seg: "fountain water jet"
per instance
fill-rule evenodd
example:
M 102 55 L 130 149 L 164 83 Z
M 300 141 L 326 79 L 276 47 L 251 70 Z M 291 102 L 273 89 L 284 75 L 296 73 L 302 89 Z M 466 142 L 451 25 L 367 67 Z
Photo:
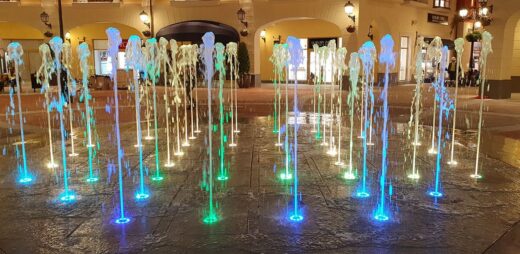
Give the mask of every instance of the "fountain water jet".
M 339 166 L 343 166 L 344 164 L 341 158 L 341 144 L 342 114 L 342 82 L 343 84 L 342 78 L 346 68 L 345 63 L 346 56 L 347 52 L 346 48 L 342 47 L 337 49 L 336 56 L 336 60 L 337 68 L 336 66 L 337 73 L 336 73 L 339 86 L 338 107 L 338 138 L 337 159 L 335 165 Z
M 275 94 L 274 105 L 274 116 L 275 126 L 274 124 L 275 133 L 277 133 L 277 141 L 274 146 L 280 147 L 284 144 L 281 141 L 281 111 L 280 113 L 281 107 L 281 87 L 284 65 L 285 67 L 284 50 L 283 45 L 279 44 L 275 44 L 273 47 L 273 54 L 270 59 L 274 66 L 274 76 L 275 74 L 274 83 Z
M 72 56 L 72 52 L 70 43 L 64 41 L 62 53 L 63 55 L 63 67 L 65 71 L 67 83 L 68 97 L 66 101 L 70 101 L 70 96 L 75 96 L 76 86 L 76 82 L 73 78 L 70 71 L 71 70 Z M 73 125 L 74 113 L 72 107 L 72 103 L 68 103 L 69 118 L 70 134 L 69 133 L 71 144 L 71 153 L 68 155 L 71 157 L 75 157 L 79 155 L 79 154 L 75 152 L 75 135 L 73 131 Z
M 437 145 L 438 151 L 437 151 L 435 171 L 434 189 L 428 192 L 429 195 L 436 198 L 443 196 L 440 176 L 442 167 L 442 153 L 441 148 L 443 147 L 442 130 L 443 117 L 448 118 L 452 105 L 452 101 L 449 97 L 448 91 L 445 85 L 444 72 L 446 69 L 446 65 L 448 52 L 448 48 L 446 46 L 441 49 L 440 65 L 440 69 L 439 78 L 435 80 L 433 84 L 438 102 L 439 106 L 438 124 L 437 135 Z
M 88 159 L 89 175 L 86 181 L 89 182 L 97 182 L 100 178 L 94 174 L 93 163 L 93 151 L 94 145 L 92 142 L 92 127 L 91 118 L 92 110 L 89 104 L 91 97 L 88 86 L 88 82 L 89 70 L 88 60 L 90 56 L 90 51 L 87 43 L 84 42 L 79 45 L 77 49 L 78 57 L 80 61 L 80 67 L 82 74 L 83 95 L 83 99 L 85 103 L 86 129 L 87 139 Z
M 386 198 L 386 188 L 387 166 L 388 168 L 387 160 L 388 138 L 388 119 L 389 115 L 388 108 L 388 94 L 389 76 L 390 68 L 395 67 L 395 53 L 393 52 L 394 42 L 391 36 L 388 34 L 381 39 L 381 52 L 379 58 L 380 62 L 385 65 L 384 86 L 380 97 L 383 99 L 383 127 L 381 135 L 382 143 L 382 158 L 380 178 L 379 184 L 380 192 L 378 199 L 377 208 L 374 214 L 374 219 L 381 221 L 389 220 L 390 216 L 387 210 L 385 202 Z
M 236 133 L 234 131 L 237 127 L 234 122 L 235 120 L 235 110 L 234 106 L 235 102 L 234 93 L 237 89 L 236 84 L 236 79 L 238 72 L 237 45 L 235 42 L 231 42 L 226 45 L 226 51 L 228 58 L 228 63 L 230 67 L 230 77 L 231 81 L 230 98 L 231 106 L 230 104 L 231 114 L 231 129 L 230 133 L 231 137 L 231 143 L 228 145 L 231 147 L 236 147 L 235 138 Z M 275 112 L 276 110 L 276 95 L 275 97 Z M 276 113 L 275 118 L 276 120 Z
M 293 160 L 294 165 L 293 168 L 293 209 L 292 214 L 289 218 L 293 221 L 298 222 L 303 220 L 303 217 L 299 207 L 298 176 L 298 130 L 299 126 L 298 119 L 299 115 L 297 94 L 298 84 L 297 80 L 295 77 L 294 86 L 293 111 L 295 115 L 294 129 L 293 138 L 293 153 L 294 151 Z M 294 72 L 294 76 L 296 77 L 297 70 L 303 59 L 301 46 L 299 39 L 291 36 L 287 37 L 288 51 L 290 55 L 290 63 Z
M 20 132 L 22 152 L 22 163 L 20 175 L 18 179 L 19 183 L 26 184 L 32 182 L 33 178 L 29 171 L 28 172 L 25 144 L 25 140 L 23 122 L 24 122 L 23 118 L 21 98 L 20 91 L 21 87 L 20 83 L 19 66 L 23 64 L 22 55 L 23 57 L 23 49 L 20 43 L 16 42 L 13 42 L 8 45 L 7 49 L 9 58 L 14 64 L 15 69 L 16 89 L 18 104 L 18 112 L 19 118 Z M 11 100 L 11 104 L 14 105 L 14 104 Z
M 61 141 L 62 158 L 63 176 L 64 191 L 59 197 L 60 200 L 66 202 L 73 202 L 76 198 L 74 192 L 69 189 L 68 169 L 67 165 L 66 138 L 66 131 L 64 125 L 63 106 L 64 108 L 64 95 L 62 90 L 61 79 L 62 69 L 61 60 L 61 55 L 63 48 L 63 40 L 59 37 L 53 37 L 49 43 L 51 48 L 54 53 L 54 67 L 57 74 L 58 102 L 55 106 L 59 114 Z
M 420 177 L 418 170 L 416 166 L 417 146 L 419 146 L 419 120 L 420 112 L 421 92 L 421 88 L 424 81 L 423 62 L 424 62 L 423 55 L 422 51 L 425 45 L 423 37 L 418 37 L 416 45 L 416 54 L 415 77 L 416 80 L 415 93 L 412 101 L 412 105 L 414 106 L 413 114 L 411 114 L 411 118 L 409 124 L 410 125 L 413 118 L 414 124 L 414 140 L 412 144 L 413 148 L 412 167 L 412 173 L 408 174 L 408 178 L 413 179 L 419 179 Z
M 205 67 L 205 77 L 207 85 L 208 103 L 208 153 L 209 158 L 208 175 L 208 187 L 209 191 L 208 208 L 206 215 L 203 219 L 203 223 L 210 224 L 217 222 L 219 218 L 215 210 L 213 196 L 213 186 L 214 182 L 213 175 L 213 162 L 212 139 L 212 130 L 213 126 L 212 115 L 212 97 L 211 93 L 212 89 L 212 80 L 214 72 L 213 60 L 213 56 L 215 47 L 215 35 L 211 32 L 206 32 L 202 38 L 203 44 L 201 56 L 203 58 Z
M 197 63 L 199 56 L 199 50 L 198 45 L 194 44 L 193 46 L 192 44 L 192 59 L 193 63 L 192 63 L 194 71 L 195 81 L 195 112 L 196 128 L 195 133 L 201 133 L 201 131 L 199 127 L 199 112 L 198 103 L 199 105 L 198 98 L 198 92 L 197 85 L 198 87 Z
M 225 63 L 225 46 L 220 42 L 215 44 L 215 68 L 219 73 L 219 88 L 218 92 L 219 102 L 219 130 L 220 134 L 219 161 L 219 174 L 216 179 L 220 181 L 225 181 L 229 179 L 228 171 L 225 167 L 225 147 L 224 143 L 226 138 L 224 132 L 224 106 L 223 89 L 224 81 L 226 74 Z
M 167 50 L 168 42 L 165 38 L 161 37 L 159 40 L 159 53 L 158 55 L 159 67 L 162 62 L 162 68 L 164 80 L 164 89 L 165 113 L 166 131 L 165 129 L 166 135 L 167 145 L 167 160 L 164 166 L 170 168 L 175 165 L 171 159 L 170 144 L 170 119 L 169 112 L 170 114 L 169 99 L 169 87 L 167 77 L 168 68 L 170 64 L 169 62 L 169 58 Z
M 50 104 L 50 92 L 51 94 L 49 83 L 51 79 L 51 76 L 54 71 L 53 59 L 52 58 L 49 46 L 46 44 L 42 44 L 39 48 L 40 55 L 42 63 L 38 71 L 36 76 L 39 77 L 38 82 L 42 83 L 42 92 L 44 93 L 46 109 L 47 117 L 47 122 L 49 138 L 49 146 L 50 162 L 47 163 L 47 168 L 54 169 L 59 166 L 54 162 L 53 143 L 51 127 L 51 120 L 50 111 L 51 113 Z M 43 78 L 43 81 L 40 81 L 40 78 Z
M 455 141 L 455 137 L 457 109 L 459 76 L 461 74 L 463 79 L 464 75 L 464 71 L 462 70 L 461 61 L 462 54 L 464 50 L 464 38 L 459 38 L 454 41 L 455 49 L 457 53 L 456 64 L 456 77 L 455 81 L 454 104 L 454 109 L 453 114 L 452 125 L 451 146 L 450 159 L 447 163 L 452 166 L 456 166 L 458 162 L 454 159 Z
M 122 163 L 123 151 L 121 146 L 121 142 L 119 120 L 119 108 L 117 84 L 117 62 L 119 49 L 119 45 L 123 42 L 118 29 L 111 27 L 110 26 L 106 31 L 108 39 L 108 53 L 112 60 L 112 67 L 111 76 L 114 82 L 113 87 L 114 91 L 115 113 L 115 125 L 117 148 L 117 162 L 118 170 L 119 192 L 119 209 L 120 215 L 115 221 L 115 223 L 120 224 L 124 224 L 130 222 L 130 219 L 125 216 L 124 193 Z
M 158 127 L 157 110 L 157 98 L 156 85 L 157 81 L 156 78 L 160 76 L 160 62 L 157 41 L 154 37 L 146 41 L 145 46 L 148 53 L 147 64 L 146 63 L 147 74 L 151 80 L 152 86 L 153 113 L 154 121 L 154 129 L 155 151 L 155 174 L 152 178 L 153 181 L 161 181 L 165 178 L 161 174 L 160 170 L 159 147 Z
M 135 98 L 136 120 L 137 145 L 139 156 L 139 186 L 138 190 L 135 195 L 135 198 L 138 200 L 146 199 L 150 196 L 145 187 L 144 173 L 143 156 L 142 134 L 141 127 L 141 114 L 140 103 L 141 99 L 140 95 L 139 78 L 139 73 L 144 70 L 144 61 L 141 46 L 142 43 L 140 37 L 133 35 L 129 37 L 125 52 L 126 56 L 127 72 L 128 72 L 130 68 L 132 69 L 134 86 L 133 84 Z
M 372 96 L 371 110 L 373 110 L 373 98 L 372 89 L 374 81 L 374 69 L 376 57 L 376 49 L 374 43 L 371 41 L 366 41 L 359 50 L 358 55 L 362 63 L 364 79 L 363 86 L 365 86 L 365 93 L 361 95 L 364 96 L 364 107 L 365 115 L 368 115 L 368 98 L 369 94 Z M 363 167 L 362 174 L 361 185 L 359 189 L 356 193 L 356 196 L 360 198 L 365 198 L 370 196 L 370 195 L 367 189 L 367 159 L 368 153 L 367 144 L 369 146 L 370 138 L 367 143 L 367 139 L 363 139 L 363 156 L 362 163 Z M 366 133 L 372 121 L 372 115 L 369 119 L 365 118 L 365 120 L 362 124 L 363 132 Z M 371 137 L 371 130 L 369 133 L 369 137 Z
M 320 51 L 321 55 L 320 59 L 321 59 L 320 63 L 322 71 L 322 76 L 326 76 L 326 65 L 328 61 L 329 57 L 329 48 L 326 46 L 322 46 Z M 327 141 L 327 127 L 326 122 L 327 124 L 327 118 L 324 117 L 323 121 L 322 119 L 323 139 L 321 145 L 322 146 L 326 146 L 330 144 Z M 323 113 L 325 116 L 325 112 L 327 108 L 327 98 L 324 90 L 323 92 Z
M 328 47 L 329 53 L 332 59 L 332 80 L 331 84 L 330 105 L 330 118 L 329 141 L 329 149 L 326 153 L 331 156 L 336 156 L 337 154 L 337 150 L 335 142 L 335 138 L 333 134 L 334 119 L 335 113 L 334 115 L 335 102 L 334 104 L 335 92 L 335 83 L 337 82 L 335 74 L 336 72 L 336 66 L 337 62 L 336 55 L 336 44 L 335 40 L 330 40 L 328 44 Z
M 349 63 L 350 75 L 350 84 L 351 82 L 350 90 L 347 102 L 350 110 L 349 114 L 350 118 L 350 132 L 349 141 L 350 139 L 349 148 L 349 156 L 348 171 L 343 173 L 343 178 L 347 180 L 351 180 L 356 179 L 356 175 L 353 169 L 353 143 L 354 121 L 354 114 L 355 100 L 357 96 L 357 89 L 358 91 L 357 85 L 359 77 L 360 69 L 360 61 L 358 55 L 359 54 L 355 52 L 351 54 Z
M 471 178 L 479 179 L 483 177 L 479 172 L 479 158 L 480 152 L 481 134 L 483 113 L 484 97 L 484 92 L 486 88 L 487 74 L 487 60 L 488 54 L 493 52 L 491 43 L 493 39 L 492 35 L 486 31 L 482 33 L 481 47 L 482 47 L 481 55 L 479 61 L 479 66 L 482 73 L 480 79 L 480 94 L 479 117 L 477 137 L 477 146 L 476 155 L 475 170 L 473 174 L 471 174 Z
M 185 138 L 184 137 L 184 142 L 182 144 L 183 147 L 189 147 L 190 145 L 188 137 L 188 128 L 187 115 L 188 117 L 187 110 L 188 105 L 187 99 L 187 95 L 189 87 L 187 87 L 188 83 L 187 83 L 186 79 L 188 75 L 187 73 L 187 69 L 189 68 L 190 61 L 189 59 L 190 45 L 182 45 L 180 48 L 181 59 L 181 63 L 183 74 L 183 93 L 184 115 L 184 127 L 183 127 Z M 191 102 L 191 97 L 190 100 Z
M 441 58 L 442 40 L 440 37 L 436 36 L 427 47 L 427 54 L 428 58 L 432 61 L 432 66 L 438 66 Z M 434 100 L 433 105 L 433 117 L 431 147 L 428 151 L 429 154 L 437 154 L 438 150 L 435 146 L 435 132 L 437 104 L 436 99 L 438 97 L 437 90 L 435 90 Z M 439 72 L 437 68 L 435 68 L 435 73 L 434 75 L 435 79 L 435 83 L 439 78 Z
M 179 94 L 179 71 L 182 63 L 177 62 L 177 56 L 178 50 L 177 41 L 171 38 L 170 43 L 170 48 L 172 52 L 172 61 L 171 68 L 174 90 L 174 97 L 173 101 L 175 105 L 175 109 L 176 113 L 175 115 L 176 133 L 176 143 L 177 149 L 174 153 L 174 155 L 179 157 L 184 155 L 184 153 L 181 149 L 180 131 L 179 120 L 179 107 L 181 100 Z

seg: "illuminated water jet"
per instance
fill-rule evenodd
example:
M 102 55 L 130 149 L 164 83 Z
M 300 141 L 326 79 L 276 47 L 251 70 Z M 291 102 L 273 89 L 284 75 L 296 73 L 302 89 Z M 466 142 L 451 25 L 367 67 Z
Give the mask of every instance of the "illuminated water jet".
M 88 60 L 90 56 L 90 51 L 87 43 L 85 41 L 79 45 L 77 49 L 78 55 L 80 62 L 80 68 L 82 75 L 83 94 L 82 98 L 85 103 L 86 130 L 87 138 L 88 160 L 89 173 L 88 177 L 86 181 L 91 183 L 96 182 L 100 179 L 94 174 L 93 163 L 93 151 L 94 145 L 92 142 L 92 125 L 91 120 L 92 110 L 89 103 L 91 96 L 89 91 L 88 84 L 89 69 Z
M 479 179 L 483 177 L 479 172 L 479 166 L 480 146 L 481 140 L 482 120 L 483 116 L 484 96 L 484 91 L 486 90 L 487 74 L 487 60 L 488 54 L 493 52 L 491 43 L 493 39 L 493 37 L 489 32 L 485 31 L 482 35 L 481 45 L 482 49 L 479 61 L 479 70 L 481 70 L 480 85 L 480 97 L 479 114 L 479 118 L 477 136 L 477 145 L 475 166 L 475 170 L 471 177 L 475 179 Z
M 386 182 L 388 162 L 387 161 L 388 137 L 388 119 L 389 115 L 388 108 L 388 94 L 389 76 L 390 68 L 393 68 L 395 64 L 395 53 L 393 52 L 394 42 L 391 36 L 388 34 L 381 39 L 381 52 L 379 58 L 380 63 L 384 64 L 385 66 L 384 86 L 380 97 L 383 99 L 383 128 L 381 133 L 382 147 L 382 157 L 380 179 L 379 183 L 380 193 L 378 198 L 377 207 L 374 216 L 375 220 L 385 221 L 389 219 L 389 217 L 385 202 L 386 198 Z
M 117 148 L 117 161 L 118 171 L 119 193 L 119 218 L 114 221 L 118 224 L 124 224 L 130 222 L 129 218 L 125 217 L 123 178 L 122 163 L 123 151 L 121 145 L 120 131 L 119 120 L 119 108 L 117 82 L 117 62 L 119 49 L 119 45 L 123 42 L 118 29 L 111 27 L 110 26 L 106 31 L 108 39 L 108 53 L 112 60 L 112 67 L 111 76 L 113 80 L 114 97 L 115 107 L 115 125 Z
M 20 96 L 21 90 L 19 68 L 23 63 L 22 54 L 23 56 L 23 49 L 20 43 L 16 42 L 13 42 L 8 45 L 7 49 L 9 58 L 14 64 L 15 70 L 16 89 L 18 104 L 18 109 L 20 132 L 22 152 L 22 162 L 20 176 L 18 181 L 23 184 L 29 183 L 33 180 L 27 166 L 27 161 L 25 143 L 24 123 L 22 110 L 21 95 Z M 11 96 L 11 105 L 14 109 L 14 104 Z

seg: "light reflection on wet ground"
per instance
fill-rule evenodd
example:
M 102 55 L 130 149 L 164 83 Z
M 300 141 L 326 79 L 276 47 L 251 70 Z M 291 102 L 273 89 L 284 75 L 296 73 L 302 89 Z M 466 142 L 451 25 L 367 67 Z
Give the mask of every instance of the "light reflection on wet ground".
M 109 116 L 102 116 L 102 107 L 96 113 L 102 120 L 98 127 L 101 148 L 98 167 L 102 180 L 96 184 L 87 184 L 84 180 L 87 174 L 86 149 L 82 146 L 77 149 L 81 156 L 71 161 L 71 187 L 80 197 L 74 204 L 63 204 L 55 201 L 61 190 L 60 170 L 55 171 L 44 168 L 48 155 L 44 129 L 33 128 L 27 140 L 30 169 L 36 173 L 36 183 L 25 187 L 16 185 L 15 157 L 11 151 L 2 157 L 4 163 L 0 164 L 0 199 L 0 249 L 8 253 L 51 252 L 137 252 L 162 253 L 183 252 L 262 253 L 328 251 L 332 253 L 414 253 L 419 252 L 462 253 L 478 253 L 483 251 L 505 232 L 512 224 L 520 219 L 520 170 L 508 164 L 519 160 L 508 146 L 519 147 L 515 141 L 486 136 L 484 149 L 488 155 L 483 157 L 482 168 L 483 179 L 478 182 L 468 177 L 472 173 L 475 156 L 475 133 L 461 130 L 456 148 L 457 168 L 452 168 L 443 163 L 443 188 L 446 196 L 435 203 L 426 193 L 432 184 L 434 157 L 427 154 L 428 145 L 420 146 L 418 164 L 422 178 L 417 182 L 406 179 L 411 163 L 411 147 L 406 137 L 406 110 L 393 110 L 391 119 L 394 123 L 390 131 L 389 162 L 389 180 L 394 187 L 394 194 L 391 198 L 392 220 L 384 225 L 373 222 L 371 216 L 376 200 L 376 195 L 366 200 L 352 198 L 359 182 L 346 182 L 338 176 L 341 169 L 334 165 L 336 159 L 326 155 L 326 149 L 318 145 L 311 132 L 313 115 L 305 111 L 298 120 L 301 125 L 299 155 L 300 182 L 305 220 L 299 224 L 288 222 L 287 217 L 290 201 L 290 187 L 276 179 L 277 171 L 283 169 L 283 152 L 274 146 L 276 135 L 272 133 L 272 118 L 263 116 L 250 116 L 245 105 L 239 122 L 241 131 L 238 137 L 238 148 L 226 150 L 230 163 L 230 180 L 224 184 L 217 184 L 217 200 L 221 221 L 209 226 L 201 222 L 207 196 L 200 188 L 205 149 L 203 135 L 199 137 L 182 158 L 175 158 L 176 167 L 169 169 L 163 168 L 166 178 L 161 184 L 148 181 L 151 199 L 142 203 L 132 199 L 138 183 L 137 151 L 133 146 L 135 139 L 135 125 L 132 121 L 133 107 L 122 108 L 128 117 L 122 127 L 122 143 L 125 150 L 125 196 L 131 223 L 124 226 L 112 224 L 118 199 L 116 174 L 106 165 L 114 162 L 116 153 Z M 381 153 L 378 134 L 373 136 L 377 144 L 369 150 L 369 174 L 370 190 L 375 195 Z M 145 164 L 150 169 L 154 168 L 153 145 L 149 141 L 145 146 Z M 360 165 L 360 139 L 355 139 L 355 165 Z M 422 130 L 423 144 L 428 144 L 430 134 L 428 126 Z M 1 140 L 3 146 L 11 146 L 14 138 Z M 164 148 L 166 140 L 160 139 L 160 146 Z

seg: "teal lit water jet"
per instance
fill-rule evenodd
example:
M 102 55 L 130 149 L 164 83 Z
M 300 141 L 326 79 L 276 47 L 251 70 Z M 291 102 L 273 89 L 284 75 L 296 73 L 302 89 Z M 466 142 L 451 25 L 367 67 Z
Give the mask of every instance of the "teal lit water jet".
M 144 70 L 143 51 L 142 53 L 141 45 L 142 43 L 140 38 L 136 35 L 132 35 L 128 40 L 125 51 L 126 55 L 127 72 L 132 68 L 133 80 L 133 84 L 135 100 L 136 122 L 137 146 L 139 157 L 139 186 L 135 198 L 139 200 L 146 199 L 150 196 L 149 195 L 145 187 L 143 156 L 142 134 L 141 125 L 141 112 L 140 101 L 141 101 L 139 81 L 139 73 Z
M 24 121 L 22 110 L 21 95 L 20 96 L 21 90 L 20 81 L 19 66 L 23 64 L 22 55 L 23 57 L 23 49 L 20 43 L 16 42 L 13 42 L 9 44 L 7 49 L 9 58 L 14 64 L 15 69 L 16 89 L 18 105 L 18 110 L 20 130 L 21 143 L 22 157 L 22 162 L 20 175 L 18 181 L 23 184 L 29 183 L 33 181 L 33 178 L 27 167 L 27 160 L 25 144 Z M 11 105 L 15 105 L 12 101 L 12 97 L 11 96 Z
M 364 115 L 368 116 L 368 99 L 371 94 L 371 88 L 374 82 L 374 69 L 376 57 L 376 49 L 374 43 L 371 41 L 367 41 L 360 47 L 358 55 L 362 63 L 364 81 L 362 85 L 365 92 L 360 95 L 364 97 L 363 104 Z M 363 147 L 362 164 L 362 170 L 361 185 L 355 195 L 360 198 L 365 198 L 370 196 L 367 186 L 368 163 L 367 162 L 368 151 L 367 146 L 370 139 L 367 142 L 367 139 L 363 139 L 362 142 Z M 366 134 L 371 125 L 372 117 L 369 117 L 365 117 L 365 121 L 363 122 L 361 127 Z M 371 103 L 371 107 L 374 105 Z
M 77 50 L 80 63 L 80 69 L 82 73 L 83 96 L 82 97 L 85 104 L 86 130 L 87 138 L 88 160 L 89 175 L 86 181 L 89 182 L 96 182 L 100 179 L 94 174 L 93 164 L 93 160 L 94 152 L 93 153 L 94 145 L 92 142 L 92 125 L 91 120 L 92 110 L 89 103 L 91 97 L 88 86 L 89 68 L 88 62 L 90 55 L 90 51 L 87 43 L 85 41 L 79 45 Z
M 157 98 L 156 85 L 157 81 L 156 78 L 160 76 L 159 59 L 159 55 L 157 41 L 155 38 L 152 38 L 147 40 L 145 44 L 148 54 L 147 65 L 146 67 L 147 71 L 147 75 L 150 77 L 152 85 L 153 116 L 154 118 L 154 130 L 155 152 L 155 173 L 152 177 L 152 181 L 162 181 L 164 178 L 161 173 L 160 167 L 159 150 L 158 124 L 157 113 Z
M 125 213 L 124 198 L 123 174 L 122 167 L 122 163 L 123 151 L 121 145 L 120 131 L 119 120 L 119 106 L 117 84 L 117 62 L 119 49 L 119 45 L 123 42 L 119 31 L 115 28 L 111 27 L 106 30 L 106 32 L 108 39 L 108 53 L 112 60 L 112 67 L 111 76 L 114 82 L 113 87 L 114 91 L 115 113 L 115 125 L 117 148 L 117 163 L 118 171 L 119 193 L 119 217 L 114 221 L 118 224 L 124 224 L 130 222 L 130 219 L 126 217 Z
M 376 210 L 374 214 L 374 219 L 381 221 L 385 221 L 389 219 L 389 214 L 387 210 L 385 202 L 386 198 L 386 182 L 388 162 L 387 161 L 388 137 L 388 119 L 389 115 L 388 104 L 388 94 L 389 76 L 390 68 L 393 68 L 395 64 L 395 55 L 393 51 L 394 42 L 391 36 L 388 34 L 381 39 L 381 52 L 379 58 L 380 63 L 385 64 L 384 86 L 380 96 L 383 100 L 383 110 L 382 114 L 383 120 L 383 126 L 381 135 L 382 145 L 382 158 L 379 185 L 380 192 L 379 195 Z

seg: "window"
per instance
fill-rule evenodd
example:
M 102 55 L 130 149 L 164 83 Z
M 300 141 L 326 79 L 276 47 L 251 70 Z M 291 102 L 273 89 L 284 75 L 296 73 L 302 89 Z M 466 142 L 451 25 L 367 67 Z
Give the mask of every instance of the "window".
M 450 0 L 434 0 L 434 7 L 437 8 L 448 8 L 449 10 L 450 6 Z
M 8 58 L 7 52 L 4 52 L 1 48 L 0 51 L 0 74 L 7 74 L 8 72 L 7 60 Z
M 108 40 L 94 40 L 94 55 L 95 71 L 96 75 L 107 75 L 111 74 L 112 68 L 112 63 L 111 59 L 108 54 Z M 125 56 L 127 55 L 125 53 L 121 48 L 119 53 L 118 51 L 118 58 L 117 69 L 126 69 L 126 60 Z
M 300 39 L 300 43 L 302 50 L 302 61 L 300 65 L 298 66 L 296 75 L 296 79 L 300 81 L 306 81 L 307 79 L 307 40 L 306 38 L 304 39 Z M 289 64 L 289 80 L 295 81 L 293 66 Z
M 407 67 L 408 57 L 409 39 L 406 35 L 401 37 L 400 49 L 399 56 L 400 54 L 399 73 L 399 81 L 403 81 L 407 79 Z

